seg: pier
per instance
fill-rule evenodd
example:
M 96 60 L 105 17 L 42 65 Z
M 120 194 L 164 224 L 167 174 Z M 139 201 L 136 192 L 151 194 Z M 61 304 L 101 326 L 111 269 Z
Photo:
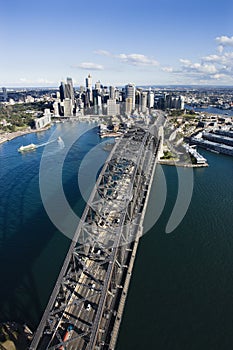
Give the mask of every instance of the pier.
M 31 343 L 29 350 L 59 349 L 64 350 L 94 350 L 107 349 L 111 350 L 115 348 L 119 329 L 121 321 L 139 240 L 143 232 L 143 222 L 157 161 L 162 146 L 161 119 L 158 131 L 158 125 L 153 125 L 145 129 L 135 125 L 124 134 L 115 144 L 101 171 L 87 204 L 71 244 L 45 311 Z

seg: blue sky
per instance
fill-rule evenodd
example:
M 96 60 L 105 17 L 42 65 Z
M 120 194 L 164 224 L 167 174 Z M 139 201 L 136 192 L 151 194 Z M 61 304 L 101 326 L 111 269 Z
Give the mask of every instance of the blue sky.
M 57 86 L 61 80 L 68 76 L 72 77 L 76 85 L 84 84 L 84 80 L 89 72 L 93 77 L 93 82 L 100 80 L 105 85 L 113 84 L 120 85 L 130 82 L 140 85 L 151 84 L 155 85 L 164 84 L 192 84 L 233 85 L 233 24 L 232 20 L 233 4 L 231 0 L 222 0 L 217 2 L 208 0 L 197 0 L 193 1 L 183 0 L 146 0 L 90 1 L 70 0 L 65 1 L 55 0 L 43 0 L 39 2 L 30 0 L 9 0 L 1 2 L 0 15 L 1 48 L 0 63 L 0 86 Z

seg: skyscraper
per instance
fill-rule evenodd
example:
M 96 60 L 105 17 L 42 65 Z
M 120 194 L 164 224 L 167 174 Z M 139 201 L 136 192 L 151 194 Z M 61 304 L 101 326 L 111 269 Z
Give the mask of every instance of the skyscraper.
M 148 108 L 154 108 L 154 93 L 150 88 L 148 95 Z
M 73 114 L 73 109 L 72 100 L 68 98 L 65 98 L 64 101 L 64 116 L 67 117 L 71 117 Z
M 98 80 L 95 84 L 95 89 L 99 91 L 101 91 L 101 82 L 99 81 Z
M 120 107 L 119 103 L 116 102 L 116 99 L 108 99 L 107 102 L 107 115 L 111 116 L 115 116 L 119 114 L 120 112 Z
M 145 91 L 143 91 L 141 95 L 141 110 L 144 114 L 146 112 L 147 108 L 147 92 Z
M 92 89 L 92 75 L 91 77 L 90 73 L 86 79 L 86 87 L 88 95 L 89 101 L 90 102 L 92 103 L 93 102 Z
M 60 98 L 62 102 L 65 98 L 65 83 L 63 82 L 61 82 L 61 85 L 59 86 L 60 94 Z
M 109 98 L 111 99 L 115 99 L 115 87 L 114 86 L 110 86 L 109 91 Z
M 59 88 L 60 90 L 60 97 L 61 101 L 62 101 L 67 98 L 72 100 L 72 102 L 73 106 L 75 101 L 74 96 L 74 92 L 73 83 L 71 78 L 67 78 L 67 83 L 63 82 L 61 82 L 61 84 Z
M 92 75 L 91 77 L 90 73 L 86 79 L 86 88 L 90 90 L 92 89 Z
M 125 86 L 125 89 L 126 99 L 129 98 L 131 99 L 132 103 L 132 108 L 134 111 L 135 107 L 135 93 L 136 91 L 135 86 L 134 84 L 130 84 L 129 82 L 129 84 Z
M 132 102 L 132 98 L 128 97 L 126 98 L 125 107 L 125 113 L 128 115 L 130 115 L 132 111 L 133 107 L 132 109 L 133 104 Z
M 73 106 L 75 102 L 74 93 L 74 89 L 73 85 L 72 78 L 67 77 L 67 85 L 66 83 L 67 87 L 66 85 L 67 94 L 66 98 L 70 98 L 72 100 Z

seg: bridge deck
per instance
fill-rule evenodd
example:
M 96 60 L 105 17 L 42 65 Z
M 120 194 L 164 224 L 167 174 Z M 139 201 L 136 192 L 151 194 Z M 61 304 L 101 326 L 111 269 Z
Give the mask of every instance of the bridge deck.
M 139 237 L 142 231 L 142 224 L 159 148 L 159 140 L 155 136 L 155 129 L 146 130 L 136 127 L 127 132 L 115 145 L 106 162 L 101 172 L 87 204 L 48 304 L 30 347 L 31 350 L 40 349 L 83 349 L 114 349 L 130 278 Z

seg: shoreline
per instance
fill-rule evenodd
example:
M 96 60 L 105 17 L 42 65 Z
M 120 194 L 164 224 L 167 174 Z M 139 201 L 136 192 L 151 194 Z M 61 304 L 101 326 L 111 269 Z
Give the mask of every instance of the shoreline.
M 196 168 L 207 167 L 209 166 L 208 163 L 200 164 L 191 164 L 181 163 L 180 161 L 180 163 L 173 160 L 158 160 L 158 163 L 162 165 L 166 165 L 175 166 L 191 168 Z
M 0 145 L 4 143 L 12 140 L 18 137 L 23 136 L 28 134 L 40 132 L 48 130 L 52 125 L 51 123 L 50 125 L 41 129 L 36 130 L 32 129 L 28 130 L 17 131 L 6 134 L 0 134 Z M 3 139 L 2 137 L 1 135 L 3 135 Z

